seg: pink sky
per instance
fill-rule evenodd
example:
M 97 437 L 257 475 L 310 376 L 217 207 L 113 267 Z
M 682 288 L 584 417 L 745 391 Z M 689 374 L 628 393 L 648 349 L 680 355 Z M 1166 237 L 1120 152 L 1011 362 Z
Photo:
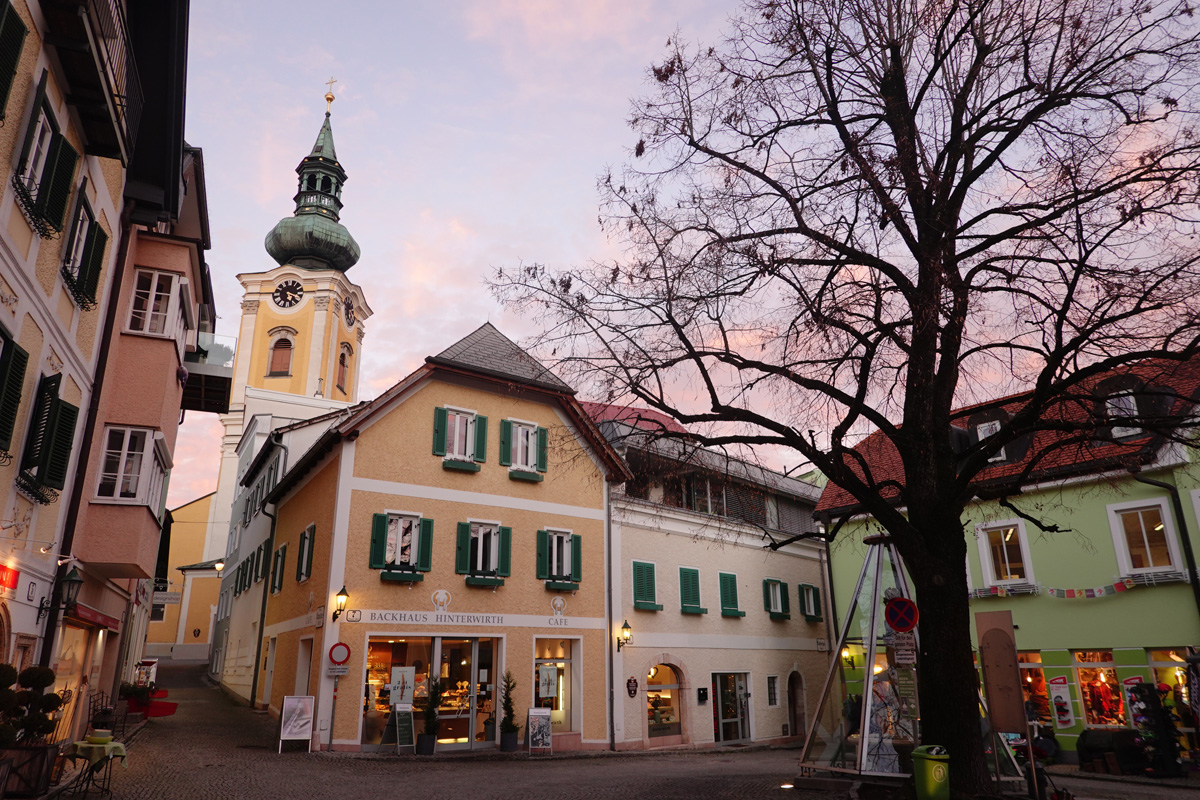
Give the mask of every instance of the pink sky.
M 596 176 L 627 158 L 635 141 L 626 124 L 630 99 L 642 93 L 647 67 L 661 58 L 667 38 L 678 29 L 687 40 L 715 41 L 736 5 L 715 0 L 472 0 L 464 2 L 356 2 L 337 5 L 289 0 L 208 0 L 192 4 L 186 138 L 205 153 L 213 246 L 207 257 L 213 276 L 220 335 L 236 334 L 241 288 L 234 276 L 275 266 L 261 244 L 274 223 L 293 210 L 297 163 L 310 149 L 323 118 L 325 81 L 336 78 L 332 123 L 339 158 L 348 173 L 342 220 L 362 246 L 362 259 L 348 274 L 364 291 L 374 311 L 363 345 L 363 399 L 374 397 L 423 361 L 488 320 L 517 341 L 531 333 L 528 323 L 502 310 L 481 284 L 494 268 L 525 261 L 560 266 L 616 255 L 597 226 Z M 215 416 L 190 413 L 180 431 L 168 503 L 172 508 L 215 488 L 221 429 Z

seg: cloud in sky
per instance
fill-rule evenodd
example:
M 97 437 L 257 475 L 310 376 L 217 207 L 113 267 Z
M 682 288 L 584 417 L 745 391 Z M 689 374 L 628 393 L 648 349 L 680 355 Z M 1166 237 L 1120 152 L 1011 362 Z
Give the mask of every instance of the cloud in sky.
M 363 345 L 362 397 L 374 396 L 486 320 L 517 341 L 532 333 L 530 322 L 502 310 L 481 285 L 494 268 L 524 261 L 560 266 L 616 255 L 597 225 L 596 175 L 624 159 L 633 141 L 626 123 L 630 98 L 643 92 L 646 67 L 660 59 L 667 39 L 679 27 L 687 38 L 712 41 L 735 6 L 727 0 L 472 0 L 460 3 L 356 2 L 335 6 L 306 0 L 208 0 L 191 6 L 186 134 L 190 144 L 204 148 L 213 245 L 210 254 L 220 335 L 236 336 L 242 291 L 234 275 L 273 267 L 262 240 L 280 218 L 292 214 L 297 165 L 313 144 L 325 111 L 325 81 L 335 76 L 332 123 L 339 158 L 349 174 L 342 220 L 362 246 L 362 260 L 349 272 L 374 310 Z M 180 432 L 169 502 L 178 505 L 214 488 L 221 429 L 214 417 L 191 413 Z

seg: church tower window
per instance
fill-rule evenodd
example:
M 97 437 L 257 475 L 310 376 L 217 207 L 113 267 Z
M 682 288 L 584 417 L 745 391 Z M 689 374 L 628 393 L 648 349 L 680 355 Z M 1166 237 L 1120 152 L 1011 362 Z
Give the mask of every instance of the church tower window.
M 287 338 L 279 338 L 272 344 L 268 376 L 290 376 L 293 347 L 291 340 Z
M 337 388 L 344 393 L 346 393 L 347 382 L 352 351 L 348 345 L 343 343 L 340 351 L 337 369 L 336 382 Z

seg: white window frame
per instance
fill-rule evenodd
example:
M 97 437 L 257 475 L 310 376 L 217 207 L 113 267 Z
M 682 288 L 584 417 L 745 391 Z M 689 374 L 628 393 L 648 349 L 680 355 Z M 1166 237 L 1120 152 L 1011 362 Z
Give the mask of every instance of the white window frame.
M 66 257 L 64 268 L 76 281 L 80 280 L 83 263 L 83 255 L 87 246 L 91 224 L 95 221 L 93 212 L 85 199 L 81 198 L 76 202 L 75 215 L 68 228 L 72 231 L 72 239 L 65 249 Z
M 132 426 L 106 426 L 104 430 L 100 469 L 93 500 L 98 503 L 148 506 L 157 517 L 160 513 L 158 507 L 167 473 L 173 466 L 162 431 Z M 115 432 L 123 433 L 122 448 L 117 455 L 118 460 L 115 474 L 105 470 L 110 453 L 118 453 L 109 449 L 109 436 Z M 139 458 L 135 479 L 135 490 L 131 496 L 120 497 L 121 485 L 126 481 L 130 458 L 135 455 Z M 145 434 L 142 450 L 135 454 L 129 450 L 131 437 L 135 433 Z M 113 476 L 114 496 L 100 494 L 106 476 Z
M 779 679 L 779 675 L 766 675 L 767 687 L 767 706 L 771 708 L 775 708 L 780 706 Z
M 285 578 L 284 574 L 286 563 L 286 553 L 287 543 L 285 542 L 276 549 L 273 554 L 271 570 L 269 574 L 269 578 L 270 582 L 269 586 L 270 594 L 276 594 L 280 593 L 285 582 Z
M 770 589 L 770 613 L 775 614 L 783 614 L 782 596 L 785 589 L 783 582 L 778 579 L 770 578 L 766 578 Z
M 549 580 L 566 581 L 572 580 L 572 532 L 567 530 L 546 528 L 547 536 L 547 565 Z M 556 571 L 556 565 L 560 560 L 564 566 L 564 571 Z
M 538 438 L 538 424 L 531 422 L 514 419 L 509 419 L 511 426 L 511 437 L 510 470 L 537 472 Z M 524 446 L 525 452 L 522 458 L 522 450 Z
M 977 523 L 975 529 L 984 586 L 989 587 L 1034 585 L 1036 583 L 1029 545 L 1024 522 L 1019 519 L 996 520 Z M 999 580 L 995 578 L 996 573 L 995 566 L 992 560 L 988 532 L 1003 528 L 1014 528 L 1018 537 L 1023 565 L 1027 576 L 1022 579 Z
M 297 548 L 298 556 L 299 583 L 304 583 L 311 577 L 311 573 L 305 568 L 308 563 L 309 553 L 314 549 L 315 529 L 315 524 L 304 527 L 301 534 L 301 546 Z M 257 583 L 259 569 L 256 565 L 251 583 Z
M 195 328 L 194 311 L 190 299 L 190 288 L 187 279 L 178 273 L 144 268 L 138 268 L 135 272 L 130 309 L 126 321 L 125 333 L 138 335 L 173 339 L 182 358 L 188 332 Z M 143 292 L 139 285 L 144 275 L 150 278 L 149 293 L 145 295 L 146 306 L 140 324 L 135 320 L 138 313 L 136 306 L 138 294 Z M 152 299 L 167 295 L 167 306 L 165 310 L 155 312 Z M 164 278 L 169 281 L 169 288 L 164 293 L 159 281 Z M 155 322 L 156 318 L 161 318 L 161 323 Z
M 494 521 L 468 520 L 470 527 L 470 538 L 468 546 L 468 574 L 478 576 L 484 575 L 490 576 L 498 574 L 500 548 L 501 544 L 500 533 L 500 522 Z M 487 551 L 482 545 L 484 537 L 489 537 L 492 541 L 487 565 L 483 564 Z M 474 545 L 477 539 L 482 544 L 477 549 Z
M 1112 394 L 1105 398 L 1105 413 L 1112 425 L 1111 429 L 1113 438 L 1124 438 L 1142 433 L 1142 428 L 1135 426 L 1126 426 L 1117 424 L 1116 420 L 1131 418 L 1136 418 L 1138 414 L 1136 393 L 1128 391 L 1123 391 Z
M 446 406 L 447 415 L 446 430 L 446 452 L 443 460 L 474 462 L 475 427 L 477 415 L 475 411 L 450 406 Z M 457 419 L 462 419 L 465 432 L 464 451 L 460 452 L 457 448 L 458 440 L 456 433 L 458 425 Z
M 36 122 L 36 132 L 31 140 L 31 146 L 27 160 L 19 179 L 30 194 L 36 194 L 40 185 L 47 160 L 49 147 L 54 134 L 56 125 L 52 115 L 45 100 L 35 112 L 38 116 Z
M 1000 429 L 1002 424 L 1000 420 L 991 420 L 977 425 L 975 429 L 977 440 L 981 441 L 997 433 Z M 989 458 L 989 462 L 1003 461 L 1006 456 L 1003 446 L 997 453 Z
M 387 511 L 388 523 L 385 545 L 385 564 L 397 566 L 404 569 L 413 570 L 417 569 L 419 554 L 422 516 L 419 512 L 399 511 Z M 399 560 L 400 540 L 399 521 L 409 521 L 413 522 L 409 547 L 409 556 L 407 560 Z
M 1174 519 L 1169 507 L 1168 498 L 1164 497 L 1130 501 L 1109 505 L 1107 509 L 1114 545 L 1114 549 L 1121 575 L 1128 576 L 1180 572 L 1184 571 Z M 1121 517 L 1121 513 L 1151 507 L 1157 507 L 1164 526 L 1164 532 L 1172 564 L 1163 567 L 1133 568 L 1126 542 Z

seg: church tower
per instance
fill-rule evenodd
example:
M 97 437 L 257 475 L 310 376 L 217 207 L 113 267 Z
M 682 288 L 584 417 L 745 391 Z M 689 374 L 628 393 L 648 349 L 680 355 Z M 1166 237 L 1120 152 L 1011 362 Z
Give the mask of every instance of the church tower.
M 332 133 L 330 107 L 334 98 L 331 92 L 326 95 L 327 110 L 311 152 L 297 165 L 298 184 L 293 215 L 281 219 L 265 237 L 265 249 L 277 265 L 265 271 L 241 273 L 237 276 L 244 288 L 229 413 L 220 417 L 224 428 L 218 486 L 212 499 L 205 548 L 206 559 L 223 558 L 236 545 L 231 532 L 231 506 L 238 493 L 237 483 L 252 457 L 275 428 L 350 406 L 358 401 L 365 322 L 372 313 L 361 288 L 349 280 L 346 272 L 359 260 L 360 247 L 340 220 L 346 172 L 337 157 Z

